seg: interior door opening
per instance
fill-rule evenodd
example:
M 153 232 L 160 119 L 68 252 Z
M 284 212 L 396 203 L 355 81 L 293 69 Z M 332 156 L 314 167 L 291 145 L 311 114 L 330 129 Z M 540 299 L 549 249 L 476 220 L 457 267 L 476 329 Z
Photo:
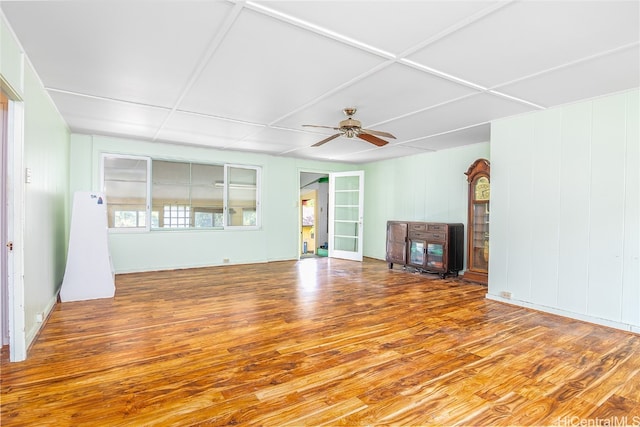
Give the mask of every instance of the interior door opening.
M 0 90 L 0 133 L 2 145 L 0 152 L 0 176 L 2 177 L 0 189 L 0 296 L 0 314 L 1 336 L 1 347 L 8 346 L 10 341 L 9 328 L 9 309 L 8 286 L 8 251 L 11 244 L 8 240 L 7 201 L 7 165 L 8 143 L 8 98 L 4 92 Z
M 300 198 L 299 202 L 300 210 L 300 225 L 299 258 L 306 258 L 328 256 L 328 198 L 329 192 L 328 187 L 329 175 L 325 173 L 305 172 L 300 172 Z
M 0 160 L 2 179 L 0 187 L 0 240 L 0 300 L 1 335 L 3 342 L 8 339 L 8 346 L 2 348 L 3 353 L 8 349 L 10 362 L 25 360 L 27 355 L 27 343 L 25 322 L 24 283 L 21 273 L 23 268 L 23 257 L 22 246 L 24 231 L 23 224 L 20 219 L 24 217 L 24 190 L 22 183 L 24 136 L 24 105 L 20 97 L 0 75 L 0 91 L 2 99 L 0 134 L 2 141 L 2 156 Z

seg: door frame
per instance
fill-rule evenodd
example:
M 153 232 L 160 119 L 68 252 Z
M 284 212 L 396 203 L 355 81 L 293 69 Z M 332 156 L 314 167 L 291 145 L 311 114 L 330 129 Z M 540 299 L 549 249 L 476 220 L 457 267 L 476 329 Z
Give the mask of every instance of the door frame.
M 2 255 L 6 261 L 7 271 L 2 273 L 3 278 L 6 282 L 6 297 L 5 306 L 8 310 L 9 346 L 10 362 L 26 360 L 27 348 L 25 321 L 25 300 L 23 271 L 24 259 L 25 201 L 24 194 L 25 190 L 22 175 L 24 168 L 24 106 L 22 98 L 0 75 L 0 89 L 8 99 L 8 108 L 6 124 L 6 136 L 4 140 L 6 147 L 5 167 L 3 180 L 6 184 L 1 188 L 6 202 L 3 218 L 7 242 L 2 242 Z M 9 241 L 13 243 L 13 250 L 8 250 L 6 245 Z
M 0 345 L 4 347 L 10 343 L 9 322 L 8 283 L 9 274 L 8 271 L 8 244 L 7 201 L 7 170 L 8 164 L 7 160 L 8 148 L 7 137 L 8 123 L 8 97 L 3 90 L 0 90 L 0 138 L 1 142 L 0 153 L 0 173 L 2 185 L 0 189 L 0 329 Z
M 298 171 L 298 195 L 297 199 L 298 215 L 298 227 L 297 260 L 302 258 L 303 243 L 302 216 L 302 188 L 301 177 L 303 173 L 321 175 L 328 177 L 331 172 L 324 170 L 320 170 L 299 168 Z M 318 208 L 316 205 L 316 220 L 318 217 Z M 317 191 L 316 193 L 316 198 L 319 198 Z M 318 235 L 316 231 L 316 240 Z

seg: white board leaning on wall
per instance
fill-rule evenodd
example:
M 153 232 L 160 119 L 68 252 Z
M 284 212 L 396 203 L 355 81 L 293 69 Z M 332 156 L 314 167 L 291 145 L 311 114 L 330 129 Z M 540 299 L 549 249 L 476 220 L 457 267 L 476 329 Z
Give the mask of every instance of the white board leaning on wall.
M 106 201 L 104 194 L 100 193 L 79 191 L 74 194 L 67 261 L 65 273 L 60 293 L 61 302 L 106 298 L 112 298 L 115 294 L 115 278 L 108 247 L 108 231 Z

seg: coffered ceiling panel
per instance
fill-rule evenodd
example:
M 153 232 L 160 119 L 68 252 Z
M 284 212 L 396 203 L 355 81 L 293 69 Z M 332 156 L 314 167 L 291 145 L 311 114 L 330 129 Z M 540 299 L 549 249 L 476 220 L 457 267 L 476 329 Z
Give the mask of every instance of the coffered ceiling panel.
M 48 2 L 0 2 L 3 11 L 9 14 L 13 26 L 29 57 L 46 87 L 152 105 L 173 106 L 205 50 L 217 27 L 231 9 L 230 4 L 217 2 L 161 2 L 52 1 Z
M 354 156 L 359 156 L 366 152 L 373 150 L 385 150 L 389 147 L 376 147 L 364 141 L 357 138 L 353 138 L 339 137 L 319 147 L 307 147 L 297 150 L 292 153 L 287 153 L 287 155 L 293 154 L 297 157 L 308 158 L 315 158 L 323 160 L 328 160 L 349 161 L 348 159 Z
M 330 39 L 249 10 L 244 10 L 238 18 L 200 77 L 181 103 L 181 108 L 190 111 L 202 111 L 207 113 L 265 123 L 271 122 L 328 91 L 356 77 L 382 62 L 381 58 L 345 45 Z
M 623 90 L 627 88 L 640 86 L 640 51 L 637 45 L 632 47 L 555 70 L 499 88 L 499 90 L 510 95 L 530 100 L 535 103 L 546 106 L 562 104 L 576 101 L 581 99 L 585 92 L 593 96 L 598 96 Z
M 169 115 L 169 109 L 128 103 L 91 97 L 81 96 L 66 93 L 52 92 L 51 96 L 59 111 L 65 118 L 70 128 L 83 133 L 129 137 L 133 136 L 151 140 L 158 128 Z
M 413 55 L 409 59 L 486 87 L 490 87 L 611 50 L 638 41 L 640 12 L 638 1 L 524 1 L 514 2 L 426 47 Z
M 640 87 L 640 0 L 557 0 L 468 0 L 256 1 L 222 0 L 177 1 L 155 0 L 59 0 L 37 1 L 0 0 L 0 21 L 6 35 L 14 33 L 20 46 L 73 133 L 100 134 L 311 159 L 362 163 L 489 141 L 491 120 Z M 345 117 L 341 111 L 346 107 L 358 108 L 354 116 L 366 128 L 390 132 L 398 138 L 379 148 L 357 138 L 338 138 L 318 147 L 311 146 L 337 130 L 302 127 L 303 123 L 336 127 Z
M 376 127 L 381 130 L 393 133 L 400 143 L 448 132 L 486 123 L 498 118 L 522 113 L 533 110 L 535 108 L 512 100 L 488 93 L 481 94 L 474 95 L 416 113 L 384 124 Z
M 258 4 L 307 22 L 345 37 L 395 55 L 399 54 L 419 44 L 480 11 L 499 2 L 495 1 L 454 1 L 430 1 L 304 1 L 300 2 L 290 1 L 275 1 L 259 2 Z
M 403 146 L 436 151 L 446 148 L 450 148 L 458 146 L 468 145 L 471 143 L 479 143 L 489 141 L 490 137 L 490 123 L 474 126 L 456 131 L 448 132 L 409 142 Z
M 333 93 L 306 108 L 279 121 L 276 125 L 298 129 L 303 124 L 315 124 L 337 126 L 339 121 L 345 119 L 342 109 L 348 107 L 357 107 L 357 118 L 367 127 L 435 105 L 478 92 L 476 90 L 398 63 L 394 63 L 338 91 Z
M 273 128 L 262 128 L 257 132 L 237 142 L 230 148 L 243 150 L 245 149 L 249 150 L 267 152 L 275 154 L 285 154 L 303 148 L 308 148 L 316 142 L 324 137 L 314 133 L 302 132 L 296 132 L 283 129 Z
M 184 136 L 183 142 L 188 143 L 222 148 L 233 144 L 233 142 L 259 131 L 262 127 L 259 125 L 202 115 L 179 112 L 175 112 L 167 121 L 158 134 L 158 139 L 166 141 L 173 141 Z
M 391 145 L 383 147 L 385 149 L 375 148 L 371 149 L 371 148 L 365 150 L 357 153 L 353 153 L 337 156 L 331 160 L 337 161 L 350 162 L 350 158 L 356 155 L 363 163 L 368 162 L 373 162 L 388 159 L 390 154 L 392 158 L 399 157 L 403 157 L 422 154 L 431 151 L 418 148 L 401 145 Z

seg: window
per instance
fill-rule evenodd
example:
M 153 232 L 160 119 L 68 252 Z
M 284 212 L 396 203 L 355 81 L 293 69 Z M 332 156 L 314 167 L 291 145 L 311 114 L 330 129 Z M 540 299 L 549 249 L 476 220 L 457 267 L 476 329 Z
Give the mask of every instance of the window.
M 125 211 L 116 210 L 114 213 L 114 228 L 139 228 L 146 227 L 146 211 Z
M 109 155 L 103 155 L 102 168 L 103 191 L 107 200 L 108 226 L 113 229 L 148 229 L 148 225 L 146 220 L 149 195 L 149 159 L 140 157 Z
M 259 169 L 254 167 L 231 166 L 227 166 L 227 198 L 228 214 L 227 225 L 232 226 L 258 226 L 258 218 L 257 211 L 259 198 L 258 193 Z
M 190 213 L 191 209 L 190 206 L 182 205 L 164 205 L 164 207 L 162 219 L 163 223 L 163 227 L 170 228 L 186 228 L 190 227 L 190 220 L 191 216 Z
M 215 223 L 212 216 L 216 212 L 222 214 L 224 206 L 223 202 L 224 186 L 217 186 L 216 182 L 224 182 L 224 166 L 156 160 L 152 161 L 152 209 L 162 213 L 159 218 L 158 228 L 207 228 L 224 226 L 221 222 Z
M 113 155 L 103 155 L 103 181 L 109 214 L 109 227 L 113 229 L 144 229 L 227 228 L 255 228 L 260 226 L 259 192 L 260 168 L 251 166 L 202 164 Z M 149 214 L 151 221 L 147 221 Z
M 314 226 L 314 222 L 315 212 L 314 199 L 302 200 L 302 226 Z
M 224 223 L 223 219 L 224 219 L 222 208 L 218 211 L 210 210 L 199 209 L 194 212 L 194 225 L 196 228 L 219 227 L 223 227 Z

